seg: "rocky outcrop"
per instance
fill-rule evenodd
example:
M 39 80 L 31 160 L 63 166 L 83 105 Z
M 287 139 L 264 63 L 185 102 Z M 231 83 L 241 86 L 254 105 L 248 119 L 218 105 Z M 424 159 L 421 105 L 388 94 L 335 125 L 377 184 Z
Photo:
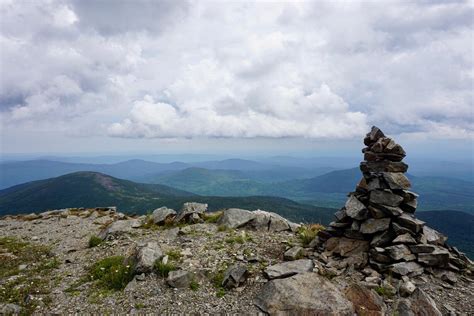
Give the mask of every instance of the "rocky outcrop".
M 327 229 L 319 234 L 319 249 L 324 252 L 335 260 L 347 262 L 360 269 L 369 266 L 381 273 L 393 273 L 397 275 L 418 275 L 432 268 L 456 271 L 465 271 L 470 263 L 467 257 L 445 244 L 447 238 L 415 217 L 418 195 L 410 190 L 410 182 L 404 174 L 409 167 L 402 161 L 406 154 L 404 149 L 392 139 L 388 137 L 377 127 L 373 127 L 364 139 L 364 143 L 367 147 L 362 150 L 364 154 L 364 160 L 360 165 L 363 176 L 355 191 L 350 193 L 345 206 L 335 214 L 335 221 L 331 223 Z M 348 266 L 340 263 L 339 267 Z M 348 258 L 357 259 L 348 261 Z

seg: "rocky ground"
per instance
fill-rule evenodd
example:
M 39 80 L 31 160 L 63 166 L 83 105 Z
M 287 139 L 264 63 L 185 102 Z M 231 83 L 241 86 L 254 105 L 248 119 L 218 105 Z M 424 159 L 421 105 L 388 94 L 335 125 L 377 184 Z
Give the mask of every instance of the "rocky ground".
M 474 286 L 470 275 L 456 275 L 455 279 L 439 278 L 427 273 L 412 279 L 414 289 L 401 289 L 402 279 L 386 279 L 374 286 L 366 282 L 368 277 L 375 275 L 374 271 L 356 271 L 351 267 L 335 269 L 322 254 L 316 252 L 309 244 L 319 227 L 299 227 L 267 213 L 239 211 L 211 214 L 188 207 L 191 211 L 180 218 L 182 212 L 175 217 L 179 221 L 171 222 L 166 219 L 175 216 L 168 210 L 162 210 L 149 217 L 131 218 L 109 209 L 65 210 L 34 215 L 5 217 L 0 222 L 0 314 L 67 314 L 71 313 L 118 314 L 255 314 L 266 312 L 273 314 L 286 313 L 293 314 L 354 315 L 435 315 L 438 311 L 447 315 L 474 315 Z M 108 268 L 96 264 L 103 259 L 123 255 L 125 264 L 134 266 L 123 288 L 109 288 L 117 279 L 92 279 L 90 270 L 97 266 L 100 272 Z M 166 268 L 175 270 L 164 276 Z M 118 272 L 123 266 L 112 267 Z

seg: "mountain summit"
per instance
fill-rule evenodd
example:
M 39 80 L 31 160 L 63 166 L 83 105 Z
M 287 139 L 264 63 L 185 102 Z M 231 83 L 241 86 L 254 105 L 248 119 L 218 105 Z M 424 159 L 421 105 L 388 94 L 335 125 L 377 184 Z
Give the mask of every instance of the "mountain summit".
M 428 227 L 414 216 L 418 196 L 409 190 L 410 183 L 404 174 L 409 166 L 402 162 L 405 155 L 403 148 L 374 126 L 365 139 L 364 160 L 360 165 L 363 177 L 343 208 L 335 214 L 336 220 L 326 228 L 318 224 L 296 224 L 271 211 L 230 208 L 210 213 L 207 203 L 198 203 L 195 199 L 206 197 L 186 195 L 179 198 L 195 201 L 185 203 L 179 208 L 159 207 L 148 215 L 132 216 L 117 212 L 116 208 L 88 208 L 53 210 L 37 214 L 4 216 L 0 221 L 0 314 L 228 314 L 311 315 L 474 315 L 474 283 L 472 279 L 473 264 L 467 257 L 446 243 L 446 237 Z M 134 184 L 95 173 L 82 173 L 61 179 L 61 184 L 73 179 L 75 184 L 94 183 L 93 188 L 120 194 L 132 190 Z M 45 191 L 40 180 L 32 193 Z M 146 187 L 152 191 L 167 187 Z M 125 191 L 122 186 L 132 186 Z

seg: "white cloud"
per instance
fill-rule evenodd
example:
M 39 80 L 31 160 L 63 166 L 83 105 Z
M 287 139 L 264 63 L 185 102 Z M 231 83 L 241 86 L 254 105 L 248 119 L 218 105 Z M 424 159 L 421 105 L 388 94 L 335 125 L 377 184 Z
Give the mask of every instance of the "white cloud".
M 473 138 L 473 91 L 472 2 L 422 3 L 400 1 L 387 3 L 361 2 L 231 3 L 141 0 L 140 5 L 123 2 L 113 6 L 107 1 L 48 0 L 41 2 L 2 1 L 0 5 L 0 115 L 7 131 L 13 134 L 18 130 L 58 130 L 76 135 L 92 133 L 117 137 L 158 138 L 217 137 L 260 137 L 349 138 L 362 135 L 371 123 L 385 127 L 390 134 L 426 135 L 437 138 Z

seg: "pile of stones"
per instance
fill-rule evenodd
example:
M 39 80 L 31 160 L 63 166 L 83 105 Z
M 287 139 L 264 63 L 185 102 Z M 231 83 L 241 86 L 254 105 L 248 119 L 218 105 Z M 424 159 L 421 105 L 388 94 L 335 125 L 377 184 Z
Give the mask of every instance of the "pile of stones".
M 363 149 L 364 160 L 360 165 L 363 177 L 357 186 L 355 192 L 349 193 L 347 201 L 342 209 L 335 213 L 335 219 L 326 230 L 320 232 L 316 245 L 323 254 L 335 260 L 337 268 L 352 267 L 363 270 L 367 265 L 381 273 L 390 273 L 398 277 L 422 275 L 425 271 L 435 273 L 441 271 L 466 272 L 471 263 L 467 257 L 456 249 L 446 244 L 447 237 L 436 231 L 414 216 L 417 206 L 417 194 L 410 191 L 410 182 L 404 174 L 409 166 L 402 161 L 406 154 L 403 148 L 392 139 L 388 137 L 377 127 L 373 127 L 363 140 L 367 147 Z

